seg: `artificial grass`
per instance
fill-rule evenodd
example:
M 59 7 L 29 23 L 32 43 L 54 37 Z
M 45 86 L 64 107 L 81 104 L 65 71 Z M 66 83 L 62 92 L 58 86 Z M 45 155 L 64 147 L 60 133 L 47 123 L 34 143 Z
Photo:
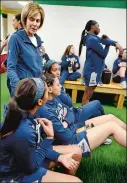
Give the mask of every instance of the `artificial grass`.
M 126 150 L 125 148 L 120 146 L 113 138 L 111 138 L 113 142 L 111 145 L 102 145 L 91 153 L 91 156 L 87 158 L 82 158 L 82 161 L 77 173 L 77 176 L 86 183 L 125 183 L 127 180 L 127 169 L 126 154 Z M 119 118 L 123 121 L 126 122 L 126 107 L 124 106 L 122 110 L 120 110 L 115 107 L 114 108 L 114 104 L 109 103 L 109 105 L 103 105 L 104 109 L 106 114 L 113 114 Z M 78 106 L 82 105 L 79 103 L 75 105 Z
M 82 161 L 76 175 L 82 180 L 86 183 L 124 183 L 127 181 L 126 178 L 127 173 L 126 154 L 126 148 L 122 147 L 117 143 L 113 140 L 113 143 L 110 145 L 102 145 L 91 153 L 91 156 L 87 158 L 82 157 Z M 115 115 L 121 119 L 122 121 L 126 122 L 126 106 L 124 106 L 122 110 L 117 109 L 114 102 L 111 98 L 113 96 L 108 96 L 108 100 L 104 95 L 104 100 L 102 99 L 101 101 L 101 96 L 99 94 L 98 98 L 102 103 L 103 106 L 106 114 L 110 113 Z M 2 74 L 1 75 L 1 122 L 3 118 L 3 108 L 4 104 L 8 102 L 9 98 L 9 95 L 8 90 L 6 86 L 6 73 Z M 76 106 L 80 106 L 82 104 L 77 102 Z
M 0 88 L 1 88 L 0 95 L 1 93 L 0 98 L 0 102 L 1 106 L 0 107 L 1 107 L 0 114 L 0 121 L 4 120 L 3 119 L 3 114 L 4 104 L 6 104 L 8 102 L 10 97 L 9 94 L 6 83 L 7 77 L 7 75 L 8 74 L 4 73 L 0 75 L 0 83 L 1 87 Z

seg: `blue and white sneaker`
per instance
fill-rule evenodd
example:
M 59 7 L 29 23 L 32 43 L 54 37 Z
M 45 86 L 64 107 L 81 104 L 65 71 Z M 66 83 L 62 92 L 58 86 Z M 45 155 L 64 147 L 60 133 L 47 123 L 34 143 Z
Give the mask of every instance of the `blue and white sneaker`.
M 103 142 L 104 145 L 108 145 L 112 144 L 112 140 L 108 138 Z
M 103 85 L 102 81 L 99 81 L 98 85 L 96 86 L 102 86 Z

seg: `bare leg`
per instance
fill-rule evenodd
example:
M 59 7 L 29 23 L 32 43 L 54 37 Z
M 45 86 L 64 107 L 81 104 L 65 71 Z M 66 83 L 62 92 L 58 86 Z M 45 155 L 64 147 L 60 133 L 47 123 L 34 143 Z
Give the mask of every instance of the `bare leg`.
M 58 152 L 63 154 L 74 153 L 72 157 L 74 160 L 79 162 L 79 165 L 78 164 L 76 168 L 74 169 L 76 170 L 71 171 L 73 170 L 68 170 L 65 172 L 71 175 L 75 175 L 75 174 L 80 164 L 80 163 L 82 156 L 82 152 L 80 147 L 73 145 L 59 145 L 57 146 L 53 146 L 53 150 L 57 151 Z M 54 166 L 55 165 L 57 164 L 53 164 L 51 161 L 50 168 Z
M 95 126 L 98 125 L 109 122 L 110 121 L 114 121 L 116 123 L 125 130 L 126 130 L 126 124 L 115 116 L 111 114 L 107 114 L 109 115 L 105 115 L 93 118 L 86 121 L 85 120 L 85 124 L 89 124 L 89 126 L 92 122 Z
M 56 146 L 53 146 L 53 150 L 57 151 L 57 152 L 65 154 L 74 152 L 75 154 L 79 154 L 81 157 L 82 151 L 81 153 L 81 148 L 75 145 L 60 145 Z
M 86 86 L 85 90 L 83 95 L 82 102 L 83 105 L 88 103 L 90 98 L 91 98 L 96 87 L 97 86 Z
M 121 67 L 119 70 L 119 76 L 123 78 L 125 78 L 126 67 L 125 69 L 125 67 Z
M 102 144 L 107 137 L 112 136 L 113 136 L 114 139 L 122 146 L 127 147 L 126 138 L 126 131 L 120 127 L 114 122 L 112 121 L 108 121 L 110 122 L 105 123 L 87 130 L 87 136 L 90 146 L 91 150 L 93 150 Z
M 48 170 L 45 176 L 43 176 L 41 182 L 78 182 L 76 183 L 82 182 L 80 179 L 74 176 L 64 174 L 50 171 Z

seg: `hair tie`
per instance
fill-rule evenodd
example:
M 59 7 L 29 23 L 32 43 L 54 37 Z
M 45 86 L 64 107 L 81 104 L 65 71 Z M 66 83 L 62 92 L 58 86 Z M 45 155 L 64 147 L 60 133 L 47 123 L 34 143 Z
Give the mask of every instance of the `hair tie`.
M 37 89 L 36 92 L 33 102 L 33 104 L 37 102 L 40 98 L 42 98 L 43 95 L 45 90 L 43 89 L 45 89 L 45 85 L 43 81 L 39 78 L 32 78 L 32 81 L 33 79 L 36 84 Z
M 85 36 L 89 33 L 87 32 L 89 31 L 85 30 Z

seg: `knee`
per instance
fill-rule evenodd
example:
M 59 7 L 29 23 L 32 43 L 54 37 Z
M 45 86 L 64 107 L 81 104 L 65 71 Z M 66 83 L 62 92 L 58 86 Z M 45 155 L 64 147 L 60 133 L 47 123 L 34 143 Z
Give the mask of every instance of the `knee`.
M 110 120 L 113 121 L 116 117 L 112 114 L 108 114 Z
M 112 128 L 113 132 L 114 130 L 118 125 L 117 126 L 116 122 L 112 121 L 110 121 L 107 123 L 111 130 Z
M 101 104 L 99 100 L 95 100 L 95 102 L 96 106 L 100 107 L 101 105 Z
M 77 79 L 81 77 L 81 74 L 79 72 L 75 72 L 75 74 L 74 72 L 72 77 L 75 79 Z
M 78 71 L 77 75 L 79 79 L 81 76 L 81 75 Z
M 78 177 L 74 177 L 73 179 L 73 183 L 74 182 L 82 183 L 82 182 Z
M 92 108 L 96 110 L 101 110 L 103 108 L 99 100 L 93 100 L 95 101 L 91 101 Z

